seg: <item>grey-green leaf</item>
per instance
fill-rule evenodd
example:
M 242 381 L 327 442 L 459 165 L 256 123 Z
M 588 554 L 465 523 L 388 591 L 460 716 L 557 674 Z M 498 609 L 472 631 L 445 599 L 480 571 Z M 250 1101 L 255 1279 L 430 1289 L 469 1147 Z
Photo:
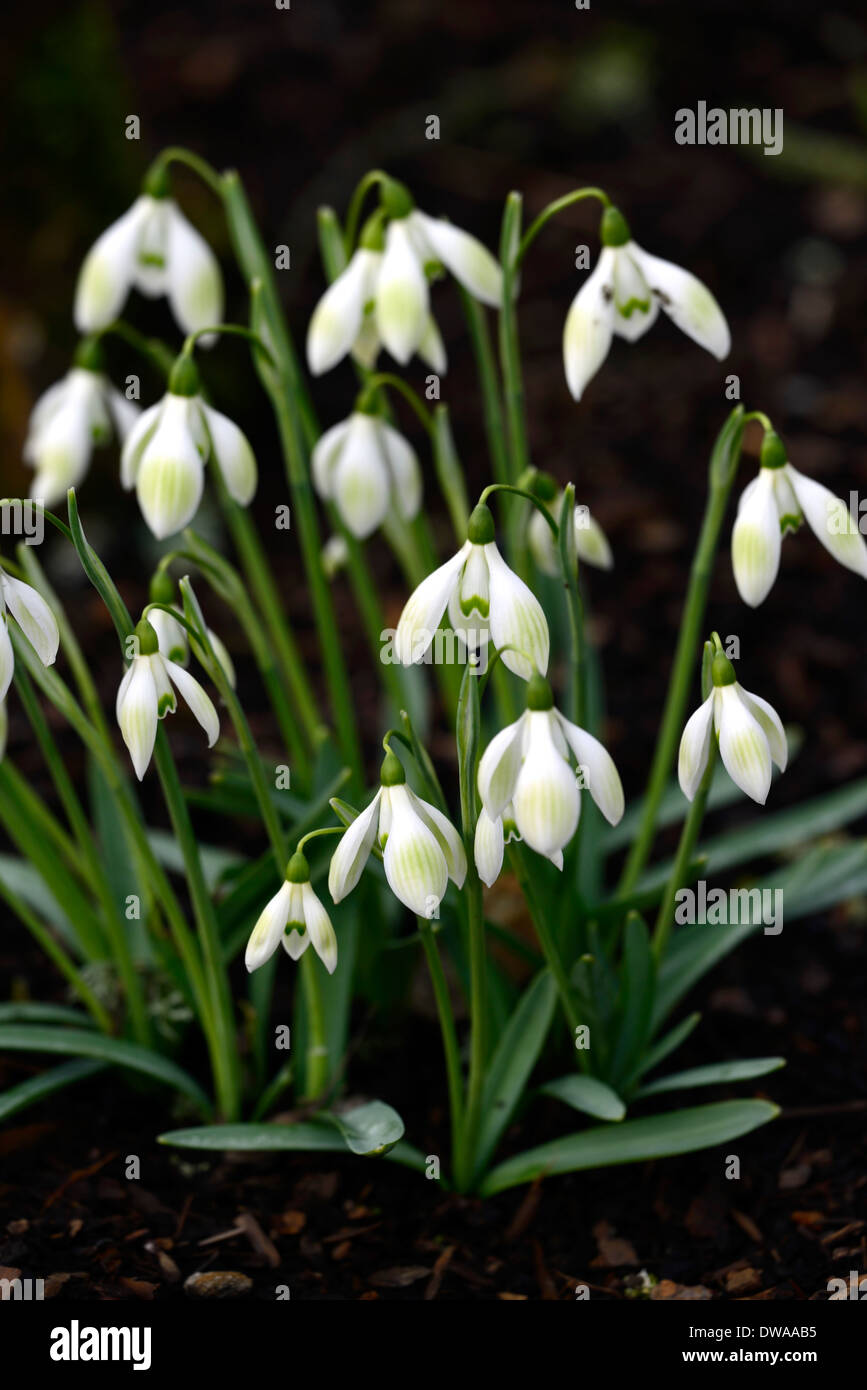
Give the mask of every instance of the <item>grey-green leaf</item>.
M 103 1070 L 103 1064 L 95 1061 L 77 1060 L 52 1068 L 14 1086 L 0 1094 L 0 1121 L 4 1119 L 58 1091 L 87 1078 Z
M 399 1114 L 390 1106 L 380 1101 L 372 1101 L 345 1112 L 322 1112 L 322 1118 L 335 1125 L 342 1136 L 347 1147 L 355 1154 L 366 1156 L 374 1156 L 387 1153 L 403 1136 L 405 1127 Z
M 622 1100 L 612 1088 L 596 1078 L 575 1073 L 548 1083 L 541 1088 L 542 1093 L 562 1101 L 574 1109 L 603 1120 L 618 1122 L 626 1115 L 626 1108 Z
M 777 1070 L 786 1065 L 783 1057 L 767 1057 L 720 1063 L 684 1070 L 655 1080 L 642 1087 L 637 1093 L 636 1098 L 658 1094 L 675 1090 L 724 1084 L 754 1078 Z

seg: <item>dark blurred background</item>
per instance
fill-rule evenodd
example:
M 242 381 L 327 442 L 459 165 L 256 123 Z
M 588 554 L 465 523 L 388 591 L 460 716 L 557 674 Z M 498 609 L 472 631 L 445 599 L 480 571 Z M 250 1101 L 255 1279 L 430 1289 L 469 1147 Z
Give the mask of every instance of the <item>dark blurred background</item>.
M 408 181 L 425 211 L 447 215 L 495 247 L 504 194 L 522 189 L 529 216 L 578 182 L 602 183 L 623 208 L 641 245 L 691 268 L 713 288 L 733 326 L 733 352 L 722 366 L 665 321 L 634 347 L 619 343 L 578 407 L 567 394 L 559 350 L 564 315 L 582 277 L 573 269 L 576 243 L 598 247 L 596 214 L 586 205 L 569 210 L 538 240 L 524 272 L 521 325 L 533 459 L 576 487 L 608 532 L 617 559 L 613 575 L 590 575 L 591 608 L 608 678 L 609 744 L 634 793 L 647 766 L 704 495 L 707 451 L 727 411 L 724 377 L 737 372 L 746 406 L 766 410 L 787 439 L 793 463 L 841 494 L 867 489 L 864 305 L 867 282 L 867 19 L 861 5 L 605 3 L 578 12 L 570 0 L 377 0 L 369 5 L 297 0 L 284 12 L 265 0 L 219 0 L 197 6 L 72 1 L 18 8 L 8 20 L 0 80 L 4 102 L 0 416 L 4 494 L 25 491 L 30 476 L 18 459 L 34 396 L 64 373 L 76 341 L 69 310 L 78 266 L 95 236 L 130 204 L 149 161 L 166 143 L 190 146 L 218 166 L 240 168 L 269 245 L 290 244 L 293 267 L 280 278 L 297 342 L 324 283 L 315 244 L 316 205 L 330 201 L 342 214 L 357 179 L 374 164 Z M 712 624 L 742 640 L 741 678 L 809 734 L 793 771 L 773 794 L 779 803 L 848 778 L 867 766 L 862 581 L 837 567 L 807 531 L 785 542 L 780 580 L 755 614 L 738 601 L 728 560 L 729 520 L 713 592 Z M 130 597 L 137 596 L 152 552 L 134 502 L 118 488 L 116 452 L 100 451 L 80 494 L 85 523 Z M 205 360 L 209 388 L 254 439 L 262 473 L 257 511 L 265 527 L 285 492 L 271 419 L 242 347 L 227 341 Z M 455 289 L 444 282 L 433 298 L 451 361 L 444 387 L 472 488 L 490 479 L 474 371 Z M 674 141 L 675 111 L 702 101 L 724 107 L 782 107 L 786 142 L 778 158 L 751 147 L 682 147 Z M 224 260 L 230 318 L 246 314 L 219 208 L 208 190 L 179 170 L 176 196 Z M 275 560 L 304 645 L 315 653 L 295 543 L 281 538 Z M 315 398 L 325 426 L 348 414 L 356 386 L 345 364 L 316 385 Z M 349 594 L 340 581 L 341 619 L 352 656 L 357 699 L 372 701 L 376 677 L 359 642 Z M 108 687 L 116 680 L 112 640 L 91 596 L 70 569 L 65 586 L 106 651 Z M 394 619 L 406 594 L 383 542 L 370 546 Z M 134 299 L 126 316 L 177 343 L 166 307 Z M 428 471 L 427 494 L 445 556 L 452 542 Z M 114 348 L 115 380 L 142 367 Z M 752 473 L 758 438 L 751 438 L 738 493 Z M 129 114 L 142 118 L 138 144 L 123 136 Z M 441 140 L 425 140 L 425 117 L 440 117 Z M 423 444 L 409 416 L 402 422 L 421 453 Z M 159 386 L 143 371 L 145 404 Z

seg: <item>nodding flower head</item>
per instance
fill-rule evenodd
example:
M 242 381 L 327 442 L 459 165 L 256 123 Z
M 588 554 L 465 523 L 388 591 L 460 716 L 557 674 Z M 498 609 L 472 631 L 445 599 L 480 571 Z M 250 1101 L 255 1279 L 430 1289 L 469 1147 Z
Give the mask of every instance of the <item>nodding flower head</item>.
M 352 415 L 323 434 L 314 449 L 311 462 L 314 485 L 321 498 L 333 502 L 346 528 L 359 539 L 364 539 L 380 526 L 390 512 L 403 522 L 410 522 L 418 514 L 422 497 L 421 470 L 415 452 L 401 434 L 385 421 L 359 408 Z
M 634 343 L 653 325 L 660 307 L 682 331 L 720 360 L 730 351 L 730 331 L 718 303 L 705 285 L 689 272 L 666 260 L 650 255 L 631 240 L 629 228 L 618 210 L 610 206 L 603 214 L 601 232 L 603 247 L 596 266 L 579 290 L 568 313 L 563 334 L 564 365 L 569 390 L 577 401 L 607 356 L 614 335 Z
M 613 568 L 613 557 L 610 545 L 600 525 L 591 515 L 587 505 L 576 505 L 572 513 L 575 555 L 578 562 L 607 570 Z M 534 506 L 528 525 L 528 543 L 535 563 L 542 572 L 553 577 L 560 575 L 560 561 L 558 547 L 552 530 L 542 513 Z M 563 500 L 563 491 L 551 480 L 550 496 L 539 497 L 554 520 L 559 522 Z
M 118 689 L 116 704 L 116 715 L 123 739 L 129 751 L 137 777 L 142 780 L 153 752 L 158 722 L 177 708 L 176 690 L 207 734 L 209 748 L 214 745 L 219 734 L 219 719 L 212 701 L 200 684 L 179 664 L 163 656 L 159 650 L 157 633 L 148 620 L 144 619 L 137 625 L 134 636 L 136 651 Z
M 311 945 L 331 975 L 337 966 L 338 949 L 335 931 L 328 915 L 310 883 L 309 867 L 304 854 L 299 851 L 293 855 L 286 869 L 284 881 L 278 891 L 264 907 L 250 935 L 245 954 L 245 964 L 249 972 L 256 970 L 272 956 L 278 944 L 282 944 L 288 955 L 296 962 Z
M 180 357 L 170 375 L 168 392 L 157 404 L 144 411 L 127 438 L 121 457 L 121 481 L 126 490 L 135 487 L 144 518 L 158 540 L 177 533 L 193 519 L 200 503 L 204 484 L 204 463 L 214 459 L 231 497 L 244 507 L 250 504 L 258 483 L 256 462 L 251 446 L 237 425 L 200 398 L 197 373 L 192 358 Z
M 167 296 L 177 323 L 186 334 L 221 322 L 224 298 L 220 268 L 210 248 L 168 195 L 166 176 L 158 172 L 149 178 L 146 189 L 127 212 L 105 230 L 88 253 L 81 268 L 76 289 L 74 313 L 76 326 L 83 332 L 98 332 L 118 317 L 132 287 L 149 297 Z
M 489 641 L 502 651 L 502 659 L 508 668 L 528 681 L 534 670 L 547 671 L 550 644 L 547 622 L 540 604 L 524 582 L 507 565 L 495 544 L 493 518 L 487 506 L 481 503 L 471 515 L 467 541 L 452 558 L 426 578 L 411 595 L 402 612 L 395 635 L 394 648 L 399 663 L 409 665 L 423 660 L 447 608 L 450 625 L 460 640 L 474 655 L 485 650 Z
M 773 585 L 779 569 L 782 540 L 790 532 L 797 531 L 805 519 L 821 544 L 839 563 L 863 577 L 867 577 L 867 545 L 845 503 L 823 486 L 799 472 L 788 462 L 784 443 L 774 431 L 767 431 L 763 442 L 759 473 L 747 486 L 740 499 L 732 537 L 732 563 L 736 584 L 741 597 L 749 606 L 756 607 L 764 601 Z
M 681 788 L 688 799 L 693 800 L 707 768 L 712 738 L 717 737 L 722 762 L 732 780 L 747 795 L 760 804 L 765 804 L 771 783 L 773 762 L 784 772 L 787 761 L 787 743 L 781 720 L 770 704 L 762 698 L 748 692 L 737 682 L 732 664 L 722 651 L 717 651 L 712 660 L 712 688 L 707 698 L 689 719 L 684 729 L 679 750 L 678 775 Z
M 491 884 L 501 871 L 505 838 L 522 838 L 531 848 L 563 869 L 563 850 L 576 831 L 580 813 L 580 785 L 585 787 L 610 824 L 617 824 L 624 812 L 624 797 L 619 775 L 610 756 L 597 739 L 568 720 L 554 706 L 550 686 L 538 673 L 528 682 L 526 713 L 495 736 L 480 759 L 477 784 L 484 815 L 477 824 L 475 848 L 477 869 L 484 882 Z
M 0 565 L 0 701 L 4 701 L 14 674 L 14 652 L 8 629 L 10 616 L 33 647 L 44 665 L 49 666 L 55 661 L 59 644 L 59 632 L 56 620 L 47 602 L 33 587 L 9 574 Z
M 495 308 L 502 302 L 502 277 L 498 263 L 488 250 L 474 237 L 442 219 L 431 218 L 415 208 L 407 189 L 390 178 L 383 186 L 382 206 L 368 221 L 349 263 L 321 298 L 312 316 L 306 341 L 309 367 L 316 376 L 330 369 L 350 351 L 363 366 L 372 367 L 382 346 L 403 366 L 416 351 L 436 373 L 446 371 L 445 351 L 429 307 L 428 277 L 437 270 L 445 267 L 473 297 Z
M 467 868 L 466 855 L 461 837 L 446 816 L 416 795 L 405 783 L 405 774 L 398 758 L 390 751 L 383 760 L 380 787 L 370 804 L 346 829 L 332 858 L 328 883 L 332 899 L 338 904 L 356 885 L 374 846 L 381 852 L 387 881 L 394 895 L 417 916 L 431 917 L 436 915 L 449 879 L 459 888 L 463 885 Z

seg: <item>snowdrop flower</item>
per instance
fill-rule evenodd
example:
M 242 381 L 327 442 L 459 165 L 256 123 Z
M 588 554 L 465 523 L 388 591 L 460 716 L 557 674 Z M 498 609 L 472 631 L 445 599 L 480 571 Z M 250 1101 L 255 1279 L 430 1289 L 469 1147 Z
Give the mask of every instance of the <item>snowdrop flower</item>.
M 330 974 L 334 972 L 337 962 L 337 940 L 332 923 L 310 883 L 309 866 L 304 854 L 297 851 L 287 865 L 284 882 L 276 894 L 266 905 L 255 924 L 246 948 L 245 963 L 249 973 L 266 963 L 281 942 L 291 959 L 297 961 L 311 944 Z
M 440 811 L 420 798 L 406 786 L 405 772 L 397 756 L 389 751 L 382 764 L 379 789 L 369 806 L 347 827 L 331 860 L 328 884 L 333 901 L 338 904 L 356 885 L 374 844 L 382 851 L 385 874 L 391 890 L 402 903 L 418 916 L 430 919 L 436 916 L 449 879 L 460 889 L 463 885 L 467 867 L 466 855 L 460 835 Z
M 45 666 L 53 665 L 59 645 L 59 631 L 54 615 L 44 598 L 32 587 L 7 573 L 0 566 L 0 701 L 4 701 L 14 674 L 14 653 L 8 627 L 10 614 Z
M 351 416 L 323 433 L 313 451 L 311 463 L 314 486 L 321 498 L 333 502 L 346 528 L 358 539 L 365 539 L 382 523 L 391 508 L 403 522 L 410 522 L 419 512 L 422 494 L 421 470 L 415 452 L 401 434 L 380 418 L 358 407 Z
M 192 358 L 181 356 L 170 374 L 168 392 L 157 404 L 144 411 L 127 438 L 121 457 L 121 484 L 128 490 L 135 486 L 142 513 L 153 534 L 160 540 L 177 533 L 192 520 L 200 503 L 204 482 L 204 462 L 213 456 L 232 499 L 246 507 L 255 493 L 257 482 L 256 459 L 244 433 L 233 422 L 207 404 L 200 398 L 198 373 Z
M 838 562 L 863 577 L 867 577 L 867 545 L 843 500 L 836 497 L 828 489 L 797 471 L 787 460 L 784 443 L 774 431 L 767 431 L 762 445 L 759 474 L 742 493 L 732 534 L 732 564 L 739 595 L 750 607 L 757 607 L 767 596 L 778 574 L 782 540 L 789 531 L 797 531 L 805 519 L 819 541 Z
M 615 825 L 624 813 L 624 794 L 614 762 L 598 740 L 566 719 L 554 706 L 549 682 L 537 672 L 527 684 L 527 708 L 522 716 L 495 736 L 481 757 L 478 773 L 478 789 L 487 822 L 476 833 L 476 863 L 481 878 L 490 885 L 502 866 L 502 844 L 506 833 L 522 838 L 531 848 L 563 869 L 563 849 L 575 833 L 580 815 L 579 779 L 571 759 L 577 763 L 581 781 L 607 820 Z
M 495 543 L 493 518 L 489 508 L 482 503 L 473 510 L 468 527 L 468 538 L 457 554 L 427 577 L 409 598 L 400 617 L 394 639 L 394 652 L 399 663 L 407 665 L 421 661 L 431 644 L 446 608 L 453 631 L 474 655 L 486 647 L 489 639 L 503 652 L 502 659 L 510 671 L 528 680 L 535 669 L 545 673 L 549 657 L 549 631 L 541 605 L 523 581 L 508 568 Z
M 634 342 L 651 327 L 661 307 L 681 330 L 721 361 L 731 349 L 729 327 L 713 295 L 694 275 L 672 263 L 649 254 L 633 243 L 626 221 L 618 210 L 609 206 L 602 216 L 601 235 L 603 246 L 598 263 L 574 298 L 564 326 L 563 349 L 566 377 L 570 392 L 577 401 L 608 355 L 613 334 Z
M 573 512 L 573 533 L 577 560 L 606 570 L 613 568 L 613 557 L 609 543 L 602 529 L 584 505 L 577 505 Z M 559 550 L 552 530 L 539 510 L 534 506 L 528 528 L 528 544 L 536 564 L 543 573 L 556 578 L 560 573 Z M 557 489 L 554 479 L 540 474 L 533 485 L 533 490 L 554 520 L 559 523 L 562 508 L 563 490 Z
M 135 629 L 138 649 L 120 684 L 116 702 L 116 716 L 123 739 L 129 751 L 137 777 L 141 781 L 152 757 L 158 721 L 177 709 L 176 689 L 208 736 L 208 748 L 213 746 L 219 734 L 219 719 L 211 699 L 200 685 L 181 665 L 165 657 L 159 652 L 157 635 L 149 620 L 143 618 Z
M 187 333 L 221 322 L 224 299 L 221 272 L 210 247 L 180 211 L 169 194 L 168 173 L 163 169 L 153 172 L 146 181 L 145 190 L 128 211 L 103 232 L 84 259 L 76 289 L 74 317 L 80 332 L 101 331 L 118 316 L 132 287 L 149 297 L 168 296 L 171 309 L 180 327 Z
M 369 219 L 349 263 L 321 298 L 310 321 L 307 340 L 307 358 L 314 376 L 327 371 L 351 351 L 364 366 L 373 366 L 381 344 L 404 366 L 417 351 L 435 372 L 445 372 L 446 360 L 442 342 L 429 308 L 428 271 L 433 267 L 445 267 L 473 297 L 495 308 L 502 300 L 502 275 L 497 261 L 477 239 L 442 219 L 435 219 L 417 210 L 407 189 L 389 178 L 382 188 L 382 208 Z
M 65 498 L 69 488 L 78 486 L 88 469 L 93 447 L 110 441 L 114 434 L 123 442 L 139 417 L 139 408 L 113 387 L 102 371 L 102 352 L 93 340 L 85 340 L 80 346 L 70 371 L 38 398 L 31 414 L 23 452 L 24 461 L 36 470 L 29 494 L 48 508 Z
M 177 607 L 172 614 L 161 608 L 149 609 L 147 619 L 157 634 L 158 650 L 162 656 L 185 667 L 188 663 L 190 645 L 200 663 L 206 664 L 206 657 L 198 642 L 188 638 L 188 633 L 180 619 L 182 615 Z M 234 689 L 236 685 L 236 673 L 230 654 L 222 641 L 212 629 L 207 628 L 208 638 L 229 685 Z M 152 578 L 150 586 L 150 603 L 163 603 L 173 606 L 174 586 L 166 571 L 158 571 Z
M 773 762 L 784 772 L 787 761 L 787 747 L 785 735 L 779 716 L 768 702 L 744 690 L 737 681 L 732 664 L 722 651 L 717 650 L 712 661 L 712 688 L 708 697 L 686 724 L 680 744 L 678 770 L 680 786 L 689 801 L 694 799 L 708 764 L 712 737 L 717 736 L 722 762 L 733 781 L 744 793 L 764 805 L 770 788 Z

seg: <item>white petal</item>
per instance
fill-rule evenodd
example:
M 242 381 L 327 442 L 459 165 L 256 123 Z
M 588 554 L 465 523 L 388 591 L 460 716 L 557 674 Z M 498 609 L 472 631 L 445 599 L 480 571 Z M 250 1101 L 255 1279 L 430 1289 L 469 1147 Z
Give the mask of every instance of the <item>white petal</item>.
M 559 554 L 553 532 L 542 513 L 534 506 L 528 525 L 528 544 L 535 563 L 542 572 L 555 578 L 559 572 Z M 548 509 L 555 518 L 559 515 L 556 504 Z
M 760 725 L 740 698 L 735 685 L 720 687 L 717 693 L 719 701 L 718 713 L 720 754 L 725 768 L 736 785 L 760 805 L 765 803 L 771 783 L 771 761 L 768 740 Z
M 759 724 L 767 739 L 772 760 L 779 768 L 781 772 L 785 770 L 787 763 L 787 742 L 782 722 L 778 714 L 769 703 L 760 697 L 745 690 L 737 683 L 736 688 L 742 701 Z
M 307 339 L 307 359 L 311 372 L 318 376 L 331 368 L 349 352 L 361 330 L 365 303 L 371 297 L 374 277 L 381 258 L 376 253 L 360 248 L 354 254 L 345 268 L 324 293 L 314 311 L 309 325 Z
M 150 529 L 159 540 L 179 531 L 191 521 L 198 508 L 203 488 L 203 465 L 196 443 L 190 414 L 195 405 L 190 398 L 168 394 L 165 398 L 157 427 L 141 454 L 136 485 L 139 504 Z
M 714 691 L 690 717 L 684 729 L 680 744 L 678 764 L 678 776 L 681 788 L 688 800 L 693 801 L 706 768 L 710 749 L 715 701 Z
M 596 804 L 610 823 L 615 826 L 623 816 L 625 803 L 621 781 L 614 762 L 599 740 L 567 719 L 561 713 L 555 712 L 558 722 L 579 764 L 584 770 L 584 784 Z
M 103 232 L 86 256 L 79 275 L 75 295 L 74 318 L 77 329 L 84 333 L 96 331 L 107 326 L 119 313 L 133 280 L 138 237 L 149 211 L 151 200 L 141 196 L 133 205 L 130 210 Z
M 163 610 L 155 609 L 148 614 L 148 620 L 156 633 L 158 641 L 158 648 L 161 654 L 172 661 L 183 664 L 188 660 L 187 638 L 185 629 L 177 619 Z
M 59 632 L 56 620 L 46 600 L 31 586 L 4 572 L 1 580 L 4 598 L 13 617 L 39 656 L 43 664 L 47 666 L 54 663 L 59 645 Z
M 775 498 L 773 470 L 761 468 L 757 479 L 741 501 L 732 533 L 732 565 L 736 583 L 740 596 L 749 606 L 756 607 L 764 600 L 773 585 L 779 569 L 781 542 L 780 518 Z
M 555 745 L 552 733 L 552 711 L 527 711 L 528 733 L 525 746 L 525 754 L 515 787 L 513 803 L 517 826 L 525 842 L 540 854 L 549 856 L 562 849 L 574 835 L 579 820 L 580 800 L 576 776 Z
M 547 622 L 540 604 L 527 586 L 508 566 L 500 555 L 495 543 L 491 542 L 484 547 L 490 574 L 490 632 L 496 647 L 501 650 L 509 643 L 526 655 L 513 651 L 504 651 L 502 659 L 507 668 L 527 681 L 536 669 L 543 675 L 547 672 L 550 640 Z
M 484 807 L 491 819 L 499 818 L 507 804 L 511 801 L 522 760 L 524 731 L 527 723 L 527 717 L 525 713 L 515 722 L 507 726 L 494 736 L 480 759 L 477 779 L 478 791 Z
M 467 860 L 464 844 L 461 836 L 446 816 L 435 807 L 421 799 L 408 789 L 407 794 L 413 809 L 435 836 L 445 858 L 449 877 L 459 889 L 463 886 L 467 869 Z
M 574 532 L 576 551 L 579 561 L 609 571 L 613 566 L 613 557 L 610 545 L 604 532 L 598 522 L 592 517 L 587 509 L 576 507 L 574 517 Z
M 502 869 L 504 854 L 504 845 L 503 822 L 501 817 L 491 818 L 483 806 L 477 822 L 474 841 L 474 856 L 477 871 L 481 880 L 489 887 L 496 881 Z
M 172 200 L 165 200 L 167 205 L 168 229 L 167 264 L 168 296 L 171 307 L 178 324 L 187 333 L 222 322 L 224 297 L 222 278 L 219 265 L 209 245 L 180 211 Z M 209 337 L 203 337 L 198 341 L 206 348 L 209 344 Z
M 166 294 L 168 289 L 168 240 L 170 199 L 147 197 L 145 201 L 147 205 L 137 242 L 133 268 L 132 285 L 148 298 L 156 298 Z
M 311 457 L 311 468 L 314 485 L 319 496 L 326 500 L 333 500 L 333 483 L 335 466 L 351 424 L 351 417 L 333 426 L 322 434 L 313 449 Z
M 669 261 L 650 255 L 632 242 L 632 251 L 652 291 L 659 299 L 662 308 L 681 330 L 720 360 L 727 356 L 731 345 L 728 324 L 715 298 L 703 283 L 689 272 Z
M 336 935 L 330 919 L 326 911 L 309 882 L 305 882 L 301 887 L 304 916 L 307 934 L 314 949 L 331 975 L 336 968 L 338 949 Z
M 810 527 L 820 542 L 839 563 L 863 577 L 867 577 L 867 545 L 858 528 L 857 522 L 852 519 L 844 502 L 823 486 L 802 474 L 788 464 L 784 468 L 798 502 Z
M 0 616 L 0 700 L 5 700 L 14 672 L 14 653 L 8 631 L 6 620 L 4 616 Z
M 150 661 L 144 657 L 136 657 L 125 676 L 118 694 L 117 709 L 118 721 L 123 739 L 129 751 L 137 777 L 141 781 L 152 756 L 158 721 L 158 698 Z
M 236 687 L 236 673 L 230 653 L 221 638 L 212 630 L 208 628 L 208 637 L 215 656 L 232 690 Z
M 208 741 L 208 747 L 212 747 L 218 738 L 220 729 L 219 717 L 212 701 L 204 689 L 192 675 L 177 663 L 169 660 L 166 665 L 170 679 L 194 716 L 206 733 Z
M 613 293 L 613 254 L 610 248 L 604 248 L 597 265 L 575 296 L 564 325 L 563 342 L 564 367 L 569 391 L 579 401 L 587 385 L 603 363 L 609 351 L 613 329 L 614 308 Z
M 376 295 L 376 320 L 378 333 L 385 347 L 400 364 L 406 365 L 419 344 L 427 326 L 428 314 L 428 291 L 426 278 L 412 244 L 405 219 L 390 222 L 387 229 L 385 250 L 377 278 Z
M 121 454 L 121 484 L 124 489 L 129 490 L 135 485 L 143 451 L 156 430 L 163 407 L 164 398 L 140 414 L 136 422 L 125 439 Z
M 202 403 L 200 407 L 210 438 L 213 452 L 230 496 L 240 505 L 246 507 L 252 501 L 257 485 L 257 465 L 253 451 L 246 437 L 237 425 L 223 414 Z
M 77 487 L 87 471 L 93 447 L 93 434 L 86 400 L 80 394 L 69 391 L 62 405 L 39 431 L 28 438 L 26 456 L 36 469 L 30 492 L 32 497 L 49 507 L 66 500 L 66 493 L 70 487 Z
M 41 393 L 31 410 L 23 453 L 26 460 L 31 461 L 31 447 L 35 438 L 47 425 L 53 416 L 63 407 L 68 395 L 72 375 L 72 371 Z
M 278 891 L 266 905 L 262 911 L 250 935 L 245 952 L 245 966 L 249 973 L 256 970 L 270 958 L 280 942 L 289 919 L 291 890 L 291 885 L 285 881 Z
M 376 422 L 371 416 L 355 412 L 350 418 L 349 429 L 338 455 L 333 475 L 333 489 L 335 503 L 347 529 L 358 539 L 365 539 L 383 522 L 388 509 L 390 494 L 390 477 Z
M 429 919 L 435 915 L 447 887 L 448 873 L 445 856 L 434 834 L 415 812 L 405 786 L 390 788 L 392 820 L 383 860 L 387 880 L 396 897 L 418 916 Z
M 612 327 L 615 334 L 631 342 L 636 341 L 648 331 L 658 315 L 658 305 L 632 252 L 632 243 L 614 250 L 612 281 L 616 311 L 612 320 Z
M 394 639 L 394 652 L 398 662 L 405 665 L 420 662 L 430 646 L 443 615 L 451 593 L 457 585 L 471 546 L 468 540 L 454 556 L 425 579 L 410 596 L 400 616 Z
M 447 356 L 444 344 L 438 326 L 430 313 L 417 349 L 418 354 L 427 365 L 437 374 L 444 374 L 447 369 Z
M 492 307 L 499 308 L 502 304 L 502 274 L 500 266 L 494 257 L 478 239 L 446 221 L 430 217 L 415 210 L 410 216 L 410 221 L 420 226 L 436 257 L 475 298 Z
M 104 386 L 104 398 L 120 441 L 125 442 L 134 427 L 138 422 L 142 413 L 139 406 L 109 384 Z
M 420 465 L 415 452 L 405 438 L 385 421 L 380 421 L 378 427 L 379 438 L 386 455 L 391 475 L 392 502 L 399 516 L 403 521 L 410 521 L 418 514 L 422 499 L 422 478 Z
M 160 652 L 143 658 L 149 663 L 157 697 L 157 709 L 158 717 L 161 721 L 170 713 L 174 713 L 177 708 L 177 698 L 170 677 L 168 664 Z
M 329 869 L 328 888 L 334 903 L 339 903 L 357 884 L 371 850 L 377 830 L 382 793 L 381 787 L 368 807 L 360 813 L 343 834 L 332 857 Z

